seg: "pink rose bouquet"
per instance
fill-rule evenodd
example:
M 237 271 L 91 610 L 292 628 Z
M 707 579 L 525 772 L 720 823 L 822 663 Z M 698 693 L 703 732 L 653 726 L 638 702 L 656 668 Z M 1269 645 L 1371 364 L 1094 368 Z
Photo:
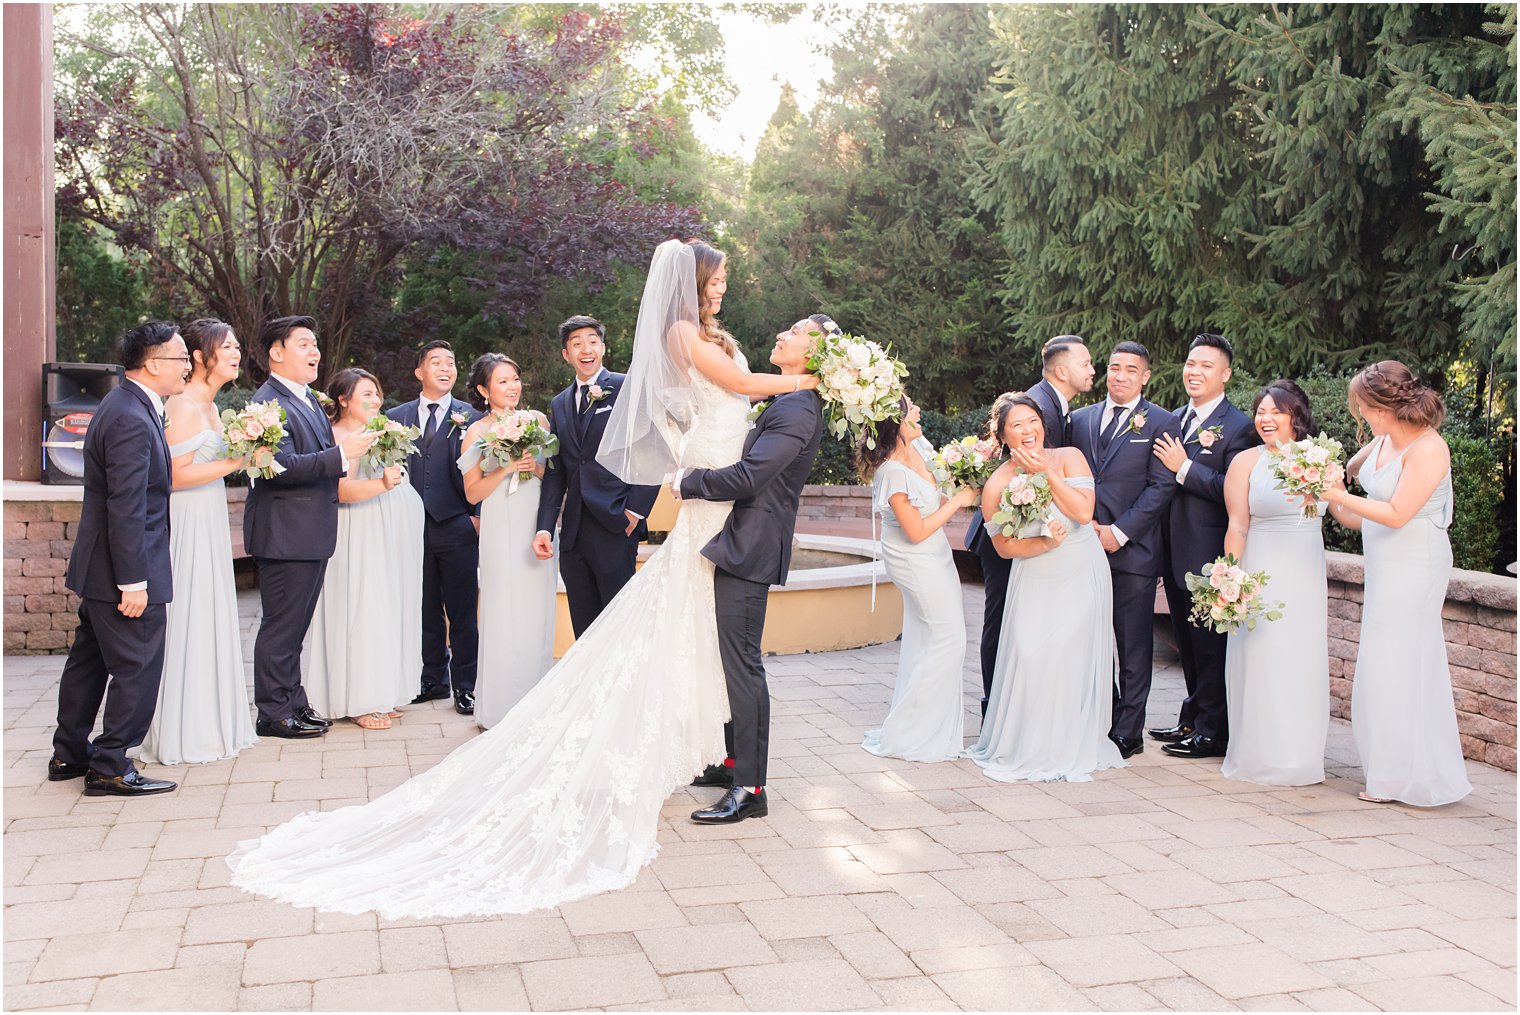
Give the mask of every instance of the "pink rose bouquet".
M 277 449 L 285 435 L 286 412 L 277 400 L 249 404 L 241 410 L 226 409 L 221 414 L 228 450 L 228 458 L 250 458 L 262 448 Z M 259 478 L 268 479 L 285 471 L 285 467 L 271 460 L 269 464 L 262 467 L 250 465 L 243 470 L 251 479 Z
M 415 442 L 422 432 L 419 427 L 405 425 L 378 412 L 365 424 L 364 430 L 379 434 L 367 453 L 361 458 L 361 463 L 376 471 L 404 463 L 408 457 L 418 452 Z
M 1045 473 L 1026 474 L 1021 472 L 1015 474 L 1000 496 L 997 510 L 986 522 L 989 532 L 1011 538 L 1035 534 L 1048 518 L 1053 495 Z
M 943 495 L 949 497 L 962 488 L 981 489 L 1002 461 L 997 453 L 997 444 L 989 439 L 979 440 L 972 436 L 967 436 L 942 447 L 927 464 Z
M 1303 509 L 1303 518 L 1314 518 L 1319 512 L 1319 503 L 1328 488 L 1344 479 L 1344 452 L 1342 444 L 1322 432 L 1318 437 L 1306 437 L 1301 440 L 1285 443 L 1270 460 L 1270 468 L 1274 477 L 1278 480 L 1277 487 L 1291 496 L 1303 496 L 1310 499 Z
M 538 414 L 524 409 L 495 411 L 474 446 L 481 452 L 480 471 L 488 475 L 500 468 L 510 468 L 525 454 L 552 456 L 557 452 L 559 441 L 541 422 Z
M 1260 595 L 1270 579 L 1266 572 L 1246 572 L 1233 555 L 1226 555 L 1205 566 L 1199 573 L 1186 575 L 1186 584 L 1192 596 L 1192 606 L 1189 619 L 1196 626 L 1210 628 L 1221 634 L 1233 633 L 1243 626 L 1251 631 L 1259 620 L 1274 621 L 1282 617 L 1283 603 L 1263 600 Z

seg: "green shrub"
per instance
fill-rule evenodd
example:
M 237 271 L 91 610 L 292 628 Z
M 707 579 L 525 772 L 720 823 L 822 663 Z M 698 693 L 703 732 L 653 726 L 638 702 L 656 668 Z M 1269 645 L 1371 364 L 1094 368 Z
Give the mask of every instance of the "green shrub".
M 1498 510 L 1502 487 L 1499 462 L 1493 450 L 1486 441 L 1454 429 L 1442 434 L 1450 448 L 1454 506 L 1454 517 L 1449 531 L 1455 567 L 1481 571 L 1493 570 L 1499 537 Z

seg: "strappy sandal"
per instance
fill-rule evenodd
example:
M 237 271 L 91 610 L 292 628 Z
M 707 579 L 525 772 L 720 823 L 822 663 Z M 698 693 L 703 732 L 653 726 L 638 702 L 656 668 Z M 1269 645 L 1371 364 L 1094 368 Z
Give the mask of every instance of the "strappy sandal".
M 395 719 L 403 717 L 404 713 L 394 710 L 392 710 L 385 714 L 390 719 Z
M 1361 801 L 1379 804 L 1385 804 L 1394 802 L 1392 798 L 1381 798 L 1372 796 L 1365 791 L 1358 792 L 1358 797 Z
M 387 716 L 377 712 L 351 717 L 350 721 L 366 730 L 383 730 L 391 728 L 392 724 Z

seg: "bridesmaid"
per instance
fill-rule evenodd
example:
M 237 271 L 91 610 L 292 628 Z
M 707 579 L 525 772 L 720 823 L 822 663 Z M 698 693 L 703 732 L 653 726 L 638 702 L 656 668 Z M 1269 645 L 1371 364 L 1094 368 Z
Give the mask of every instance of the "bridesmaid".
M 879 423 L 875 449 L 862 444 L 855 449 L 857 470 L 862 479 L 872 480 L 874 513 L 882 517 L 881 552 L 888 576 L 903 594 L 904 616 L 899 663 L 890 710 L 881 728 L 867 731 L 861 746 L 869 753 L 921 762 L 953 760 L 964 752 L 964 709 L 962 688 L 966 643 L 966 630 L 959 578 L 943 527 L 959 509 L 978 503 L 980 490 L 961 489 L 948 499 L 942 498 L 925 463 L 918 407 L 904 396 L 904 421 Z
M 1009 460 L 994 473 L 982 495 L 983 515 L 989 518 L 997 511 L 1001 494 L 1016 473 L 1044 473 L 1054 494 L 1048 534 L 1008 538 L 987 529 L 998 554 L 1018 561 L 1011 571 L 998 655 L 981 736 L 966 754 L 992 778 L 999 781 L 1090 781 L 1093 771 L 1127 766 L 1110 737 L 1115 650 L 1112 622 L 1111 576 L 1106 556 L 1090 523 L 1095 505 L 1094 481 L 1084 456 L 1076 448 L 1045 448 L 1045 427 L 1038 403 L 1024 392 L 1003 393 L 992 406 L 993 431 L 1009 450 Z
M 306 691 L 318 714 L 345 717 L 366 730 L 386 730 L 399 715 L 394 706 L 410 701 L 421 662 L 421 624 L 423 504 L 398 464 L 378 471 L 359 460 L 349 462 L 348 475 L 338 481 L 340 506 L 336 550 L 327 564 L 322 590 L 307 637 Z M 335 442 L 341 443 L 380 411 L 383 396 L 377 377 L 361 368 L 346 368 L 332 378 L 327 388 Z
M 1251 571 L 1264 570 L 1271 576 L 1265 595 L 1286 605 L 1282 618 L 1231 633 L 1227 641 L 1226 684 L 1230 737 L 1222 768 L 1224 777 L 1270 785 L 1297 786 L 1322 782 L 1329 711 L 1329 690 L 1326 569 L 1321 517 L 1303 518 L 1304 497 L 1291 497 L 1280 490 L 1270 468 L 1282 444 L 1317 433 L 1308 398 L 1292 380 L 1276 380 L 1258 393 L 1252 411 L 1255 429 L 1265 444 L 1240 452 L 1229 467 L 1224 487 L 1229 520 L 1223 548 Z
M 1372 802 L 1398 801 L 1418 806 L 1438 806 L 1462 800 L 1470 791 L 1457 728 L 1441 615 L 1453 559 L 1447 534 L 1453 507 L 1449 449 L 1436 431 L 1445 418 L 1445 405 L 1434 391 L 1418 382 L 1404 364 L 1389 359 L 1365 368 L 1350 381 L 1349 402 L 1353 415 L 1366 422 L 1375 438 L 1350 461 L 1347 471 L 1368 494 L 1362 498 L 1339 488 L 1326 493 L 1336 520 L 1363 533 L 1365 580 L 1360 643 L 1353 686 L 1352 724 L 1366 783 L 1362 799 Z
M 485 413 L 466 433 L 458 466 L 463 474 L 465 494 L 470 503 L 480 504 L 480 616 L 475 718 L 481 730 L 497 724 L 553 665 L 557 583 L 554 559 L 540 560 L 532 550 L 545 463 L 525 454 L 514 468 L 499 468 L 486 475 L 480 468 L 481 454 L 473 445 L 498 412 L 518 409 L 524 383 L 519 365 L 504 355 L 489 352 L 474 361 L 468 385 L 470 403 Z M 549 421 L 540 413 L 534 413 L 547 431 Z M 514 489 L 509 477 L 515 472 L 518 478 Z
M 171 560 L 177 595 L 167 609 L 164 670 L 153 721 L 140 749 L 140 760 L 164 764 L 201 763 L 229 758 L 256 742 L 249 703 L 233 567 L 224 477 L 249 466 L 246 458 L 228 458 L 215 395 L 239 374 L 241 350 L 230 324 L 201 318 L 181 330 L 192 360 L 191 376 L 184 392 L 167 400 L 165 435 L 173 461 L 173 491 L 170 502 Z M 261 452 L 259 465 L 272 459 L 272 452 Z

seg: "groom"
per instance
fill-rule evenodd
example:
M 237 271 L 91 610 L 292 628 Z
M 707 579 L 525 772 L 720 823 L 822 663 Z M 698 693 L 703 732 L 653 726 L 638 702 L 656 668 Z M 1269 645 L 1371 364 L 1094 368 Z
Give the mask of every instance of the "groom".
M 692 820 L 699 823 L 733 823 L 769 812 L 764 791 L 768 753 L 770 701 L 760 647 L 770 585 L 785 583 L 802 488 L 812 468 L 822 437 L 822 403 L 815 391 L 800 391 L 776 397 L 759 415 L 746 440 L 742 458 L 731 467 L 677 471 L 673 486 L 680 498 L 735 502 L 725 527 L 701 551 L 715 565 L 714 586 L 719 643 L 732 719 L 725 730 L 734 783 L 716 805 L 693 812 Z M 785 375 L 803 376 L 813 340 L 820 330 L 838 330 L 832 319 L 816 314 L 778 335 L 770 360 Z

